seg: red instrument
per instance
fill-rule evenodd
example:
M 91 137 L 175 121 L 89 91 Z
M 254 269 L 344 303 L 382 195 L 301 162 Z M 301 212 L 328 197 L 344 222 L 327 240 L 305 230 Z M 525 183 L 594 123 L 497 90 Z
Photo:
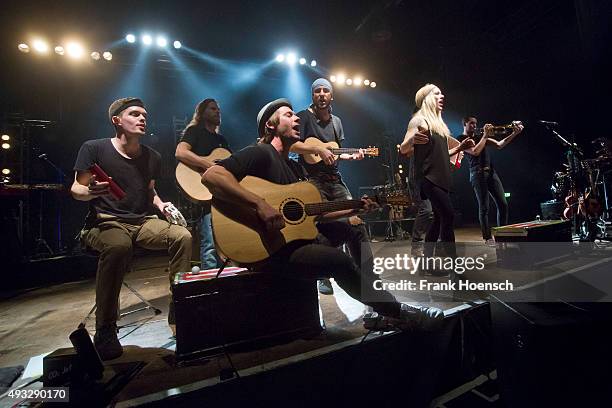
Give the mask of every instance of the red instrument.
M 93 164 L 90 169 L 93 175 L 95 175 L 97 180 L 103 182 L 109 182 L 109 186 L 110 194 L 117 200 L 123 199 L 126 195 L 125 191 L 113 180 L 110 178 L 98 164 Z

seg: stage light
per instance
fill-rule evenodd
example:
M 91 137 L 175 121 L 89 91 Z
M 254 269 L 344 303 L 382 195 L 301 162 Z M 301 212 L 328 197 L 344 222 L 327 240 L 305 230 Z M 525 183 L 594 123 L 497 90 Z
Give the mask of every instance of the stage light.
M 401 168 L 399 171 L 399 174 L 403 174 L 403 170 Z
M 8 141 L 10 140 L 10 136 L 6 134 L 4 134 L 1 136 L 1 140 L 4 141 Z
M 30 49 L 30 48 L 27 44 L 23 43 L 22 43 L 18 45 L 18 47 L 19 51 L 25 53 L 29 53 Z
M 342 85 L 343 84 L 345 83 L 346 78 L 344 74 L 338 74 L 337 77 L 337 82 Z
M 336 77 L 335 75 L 331 75 L 330 78 L 330 82 L 336 82 Z
M 63 56 L 65 53 L 64 47 L 60 46 L 56 46 L 54 49 L 55 53 L 61 56 Z
M 353 81 L 351 78 L 347 78 L 346 81 L 346 85 L 350 85 L 348 86 L 352 85 Z
M 296 62 L 297 61 L 297 57 L 295 53 L 289 53 L 287 56 L 287 64 L 292 65 L 294 65 Z
M 151 45 L 153 40 L 152 41 L 152 37 L 149 35 L 143 35 L 142 38 L 142 42 L 146 45 Z
M 82 56 L 84 52 L 83 48 L 80 44 L 76 43 L 69 43 L 66 47 L 66 52 L 69 57 L 77 59 L 82 57 Z
M 316 60 L 312 60 L 310 64 L 311 67 L 316 67 L 317 63 L 317 62 Z
M 366 80 L 363 81 L 363 83 L 365 86 L 369 86 L 370 82 L 367 78 Z
M 400 169 L 404 168 L 403 167 L 402 164 L 399 164 L 398 167 Z M 400 146 L 401 145 L 397 145 L 398 149 Z
M 180 49 L 182 46 L 181 42 L 177 40 L 178 41 L 174 41 L 173 45 L 175 49 Z
M 370 86 L 371 88 L 375 88 L 377 84 L 375 83 L 377 82 L 372 81 L 371 83 L 370 81 Z
M 5 169 L 2 169 L 2 174 L 5 175 L 9 175 L 11 172 L 11 170 L 7 168 L 3 168 Z
M 299 59 L 299 64 L 301 65 L 305 65 L 306 63 L 306 59 L 302 57 L 302 58 Z
M 35 51 L 39 53 L 47 53 L 49 48 L 47 43 L 39 39 L 37 39 L 33 41 L 32 46 Z
M 1 147 L 6 150 L 10 149 L 11 145 L 8 143 L 2 143 Z
M 166 47 L 167 43 L 167 39 L 163 37 L 159 36 L 158 36 L 156 40 L 157 45 L 160 47 Z
M 107 51 L 102 54 L 102 55 L 105 60 L 110 61 L 111 61 L 113 57 L 111 52 Z
M 353 80 L 354 85 L 360 87 L 362 85 L 362 81 L 361 77 L 355 77 Z
M 137 40 L 136 39 L 135 35 L 131 34 L 127 34 L 125 38 L 128 43 L 133 43 Z
M 95 60 L 99 60 L 100 58 L 100 53 L 96 51 L 90 54 L 91 58 Z

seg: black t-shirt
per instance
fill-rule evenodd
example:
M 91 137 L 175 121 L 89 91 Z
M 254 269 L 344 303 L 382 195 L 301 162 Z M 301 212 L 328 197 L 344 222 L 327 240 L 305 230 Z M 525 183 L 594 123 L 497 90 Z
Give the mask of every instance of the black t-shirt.
M 306 174 L 302 166 L 298 163 L 289 159 L 285 160 L 271 144 L 260 144 L 255 146 L 249 146 L 239 151 L 234 153 L 229 157 L 217 163 L 222 166 L 235 176 L 238 181 L 242 180 L 246 176 L 255 176 L 277 184 L 291 184 L 306 178 Z
M 493 170 L 493 167 L 487 147 L 486 145 L 485 147 L 481 152 L 479 156 L 474 156 L 466 152 L 464 157 L 468 158 L 470 174 L 477 174 L 480 169 L 487 167 Z M 469 137 L 467 135 L 463 134 L 458 137 L 459 142 Z
M 98 197 L 90 201 L 90 216 L 100 213 L 112 215 L 124 219 L 139 219 L 149 214 L 152 207 L 152 202 L 149 192 L 150 181 L 159 178 L 161 169 L 161 155 L 153 149 L 145 145 L 141 145 L 141 153 L 139 157 L 133 159 L 129 159 L 123 156 L 115 149 L 110 138 L 86 141 L 80 148 L 74 167 L 74 171 L 88 171 L 93 164 L 97 163 L 127 194 L 123 199 L 118 201 L 109 196 Z
M 229 150 L 229 146 L 225 138 L 219 134 L 211 132 L 202 125 L 196 125 L 187 128 L 179 142 L 185 142 L 192 146 L 191 151 L 200 156 L 208 156 L 216 148 L 224 148 Z
M 332 115 L 330 120 L 326 122 L 321 121 L 310 110 L 306 109 L 297 113 L 297 115 L 300 119 L 300 135 L 302 142 L 309 137 L 315 137 L 324 142 L 337 142 L 340 147 L 344 139 L 344 135 L 342 123 L 339 117 Z M 327 165 L 321 161 L 313 165 L 307 163 L 300 154 L 300 162 L 306 169 L 311 176 L 316 178 L 318 174 L 323 174 L 338 175 L 338 162 L 331 166 Z
M 450 164 L 449 166 L 450 158 L 448 151 L 448 143 L 446 137 L 431 131 L 429 141 L 427 144 L 415 144 L 414 149 L 414 165 L 415 181 L 417 185 L 425 178 L 442 189 L 449 191 L 451 187 Z

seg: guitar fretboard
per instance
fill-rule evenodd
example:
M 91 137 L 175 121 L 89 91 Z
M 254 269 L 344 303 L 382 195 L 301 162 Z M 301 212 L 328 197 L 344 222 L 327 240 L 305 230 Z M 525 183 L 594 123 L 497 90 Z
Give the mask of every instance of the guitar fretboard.
M 342 154 L 351 154 L 358 153 L 360 149 L 358 148 L 332 148 L 328 150 L 337 155 Z M 365 156 L 366 155 L 371 155 L 374 153 L 369 152 L 366 148 L 364 151 Z
M 363 202 L 360 200 L 356 200 L 347 200 L 328 202 L 315 203 L 305 204 L 305 210 L 306 214 L 311 215 L 318 215 L 327 213 L 337 211 L 352 209 L 358 209 L 363 207 Z

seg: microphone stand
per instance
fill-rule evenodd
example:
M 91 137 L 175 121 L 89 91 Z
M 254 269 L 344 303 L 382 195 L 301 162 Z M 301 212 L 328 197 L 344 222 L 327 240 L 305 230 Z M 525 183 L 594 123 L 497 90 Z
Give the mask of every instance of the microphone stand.
M 51 161 L 46 153 L 43 153 L 38 156 L 38 158 L 44 161 L 56 171 L 58 183 L 63 187 L 65 187 L 66 174 L 64 172 L 61 168 Z M 62 216 L 62 202 L 61 197 L 58 201 L 58 207 L 56 217 L 57 234 L 58 244 L 58 251 L 62 252 L 64 248 L 62 241 L 62 224 L 61 220 Z
M 553 134 L 564 146 L 568 148 L 567 155 L 569 166 L 570 179 L 576 193 L 578 173 L 580 167 L 576 162 L 579 157 L 583 157 L 584 154 L 581 148 L 574 142 L 573 143 L 569 141 L 561 135 L 554 129 L 554 125 L 543 123 L 547 130 L 551 131 Z M 580 227 L 578 219 L 579 206 L 576 202 L 576 208 L 573 212 L 572 219 L 572 224 L 574 232 L 573 235 L 580 237 Z

